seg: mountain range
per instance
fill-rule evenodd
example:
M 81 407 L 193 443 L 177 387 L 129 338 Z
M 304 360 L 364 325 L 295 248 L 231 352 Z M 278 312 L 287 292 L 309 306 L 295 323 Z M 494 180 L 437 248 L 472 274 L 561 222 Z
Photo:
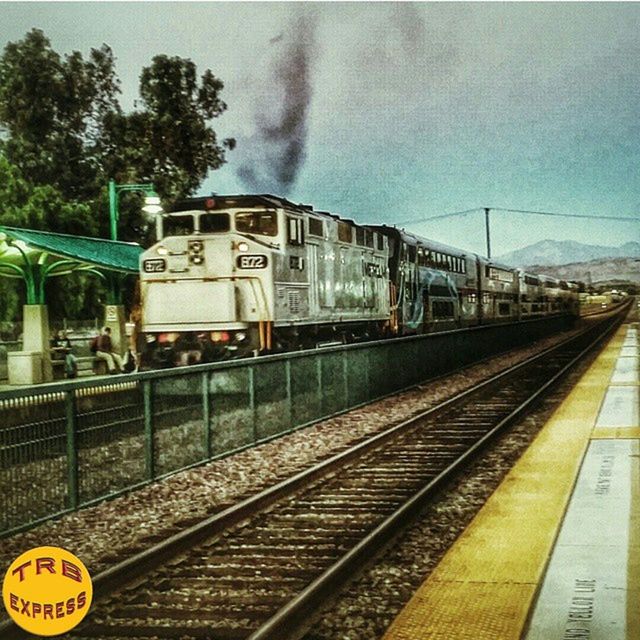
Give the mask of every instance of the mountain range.
M 590 284 L 607 283 L 613 286 L 618 283 L 640 283 L 640 243 L 631 241 L 617 247 L 584 244 L 572 241 L 561 241 L 546 240 L 500 256 L 496 260 L 511 266 L 523 268 L 532 273 L 541 273 L 561 279 L 580 281 Z
M 640 258 L 640 242 L 630 241 L 619 247 L 583 244 L 575 241 L 566 241 L 544 240 L 518 250 L 500 256 L 495 259 L 510 266 L 523 267 L 528 267 L 532 265 L 547 265 L 552 266 L 612 258 Z

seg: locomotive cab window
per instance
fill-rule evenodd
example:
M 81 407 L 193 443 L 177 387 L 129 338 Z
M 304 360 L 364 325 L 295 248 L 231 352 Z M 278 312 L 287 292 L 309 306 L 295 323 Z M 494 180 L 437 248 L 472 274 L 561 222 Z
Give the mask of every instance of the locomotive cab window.
M 345 222 L 339 221 L 338 224 L 338 239 L 339 241 L 351 244 L 353 237 L 353 229 L 351 225 Z
M 324 235 L 323 220 L 312 217 L 308 217 L 308 231 L 309 235 L 316 236 L 321 238 L 325 236 Z
M 163 237 L 174 236 L 192 235 L 195 231 L 194 216 L 190 214 L 184 215 L 167 215 L 163 216 Z
M 365 246 L 370 248 L 374 248 L 374 239 L 375 233 L 367 229 L 365 229 Z
M 292 245 L 304 245 L 303 224 L 303 219 L 294 217 L 287 216 L 288 243 Z
M 228 232 L 230 228 L 230 224 L 229 215 L 225 213 L 217 213 L 215 214 L 209 213 L 199 215 L 199 229 L 200 233 L 221 233 Z
M 235 225 L 238 232 L 257 235 L 276 236 L 278 231 L 277 222 L 277 215 L 275 211 L 257 211 L 255 212 L 240 212 L 235 215 Z

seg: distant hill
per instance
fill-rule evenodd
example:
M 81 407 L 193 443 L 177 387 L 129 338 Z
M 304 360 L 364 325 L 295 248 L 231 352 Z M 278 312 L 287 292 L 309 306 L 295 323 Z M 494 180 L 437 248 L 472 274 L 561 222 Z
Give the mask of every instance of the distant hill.
M 542 273 L 556 278 L 568 280 L 581 281 L 587 284 L 595 284 L 608 282 L 612 284 L 621 283 L 640 283 L 640 258 L 604 258 L 589 261 L 560 265 L 526 265 L 526 270 L 533 273 Z
M 500 256 L 495 259 L 511 266 L 524 267 L 558 265 L 566 265 L 587 262 L 594 260 L 617 258 L 640 258 L 640 242 L 628 242 L 619 247 L 584 244 L 572 241 L 564 241 L 544 240 L 534 244 Z

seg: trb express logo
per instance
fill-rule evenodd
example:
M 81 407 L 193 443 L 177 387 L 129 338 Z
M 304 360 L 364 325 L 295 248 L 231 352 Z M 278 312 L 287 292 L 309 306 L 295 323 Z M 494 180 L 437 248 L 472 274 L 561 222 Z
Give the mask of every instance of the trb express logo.
M 32 549 L 19 556 L 9 567 L 5 575 L 3 585 L 3 599 L 5 607 L 15 623 L 30 633 L 42 636 L 52 636 L 65 633 L 80 623 L 90 608 L 92 597 L 92 585 L 90 576 L 84 564 L 73 554 L 59 547 L 42 546 Z

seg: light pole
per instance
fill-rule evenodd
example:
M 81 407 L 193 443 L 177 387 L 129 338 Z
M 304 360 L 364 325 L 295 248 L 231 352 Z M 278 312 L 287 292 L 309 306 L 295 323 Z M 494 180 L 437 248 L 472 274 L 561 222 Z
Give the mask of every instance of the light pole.
M 142 210 L 153 215 L 162 211 L 159 198 L 152 183 L 134 184 L 118 184 L 111 178 L 108 186 L 109 194 L 110 232 L 111 240 L 117 240 L 118 233 L 119 207 L 119 193 L 123 191 L 136 191 L 145 193 L 145 205 Z

